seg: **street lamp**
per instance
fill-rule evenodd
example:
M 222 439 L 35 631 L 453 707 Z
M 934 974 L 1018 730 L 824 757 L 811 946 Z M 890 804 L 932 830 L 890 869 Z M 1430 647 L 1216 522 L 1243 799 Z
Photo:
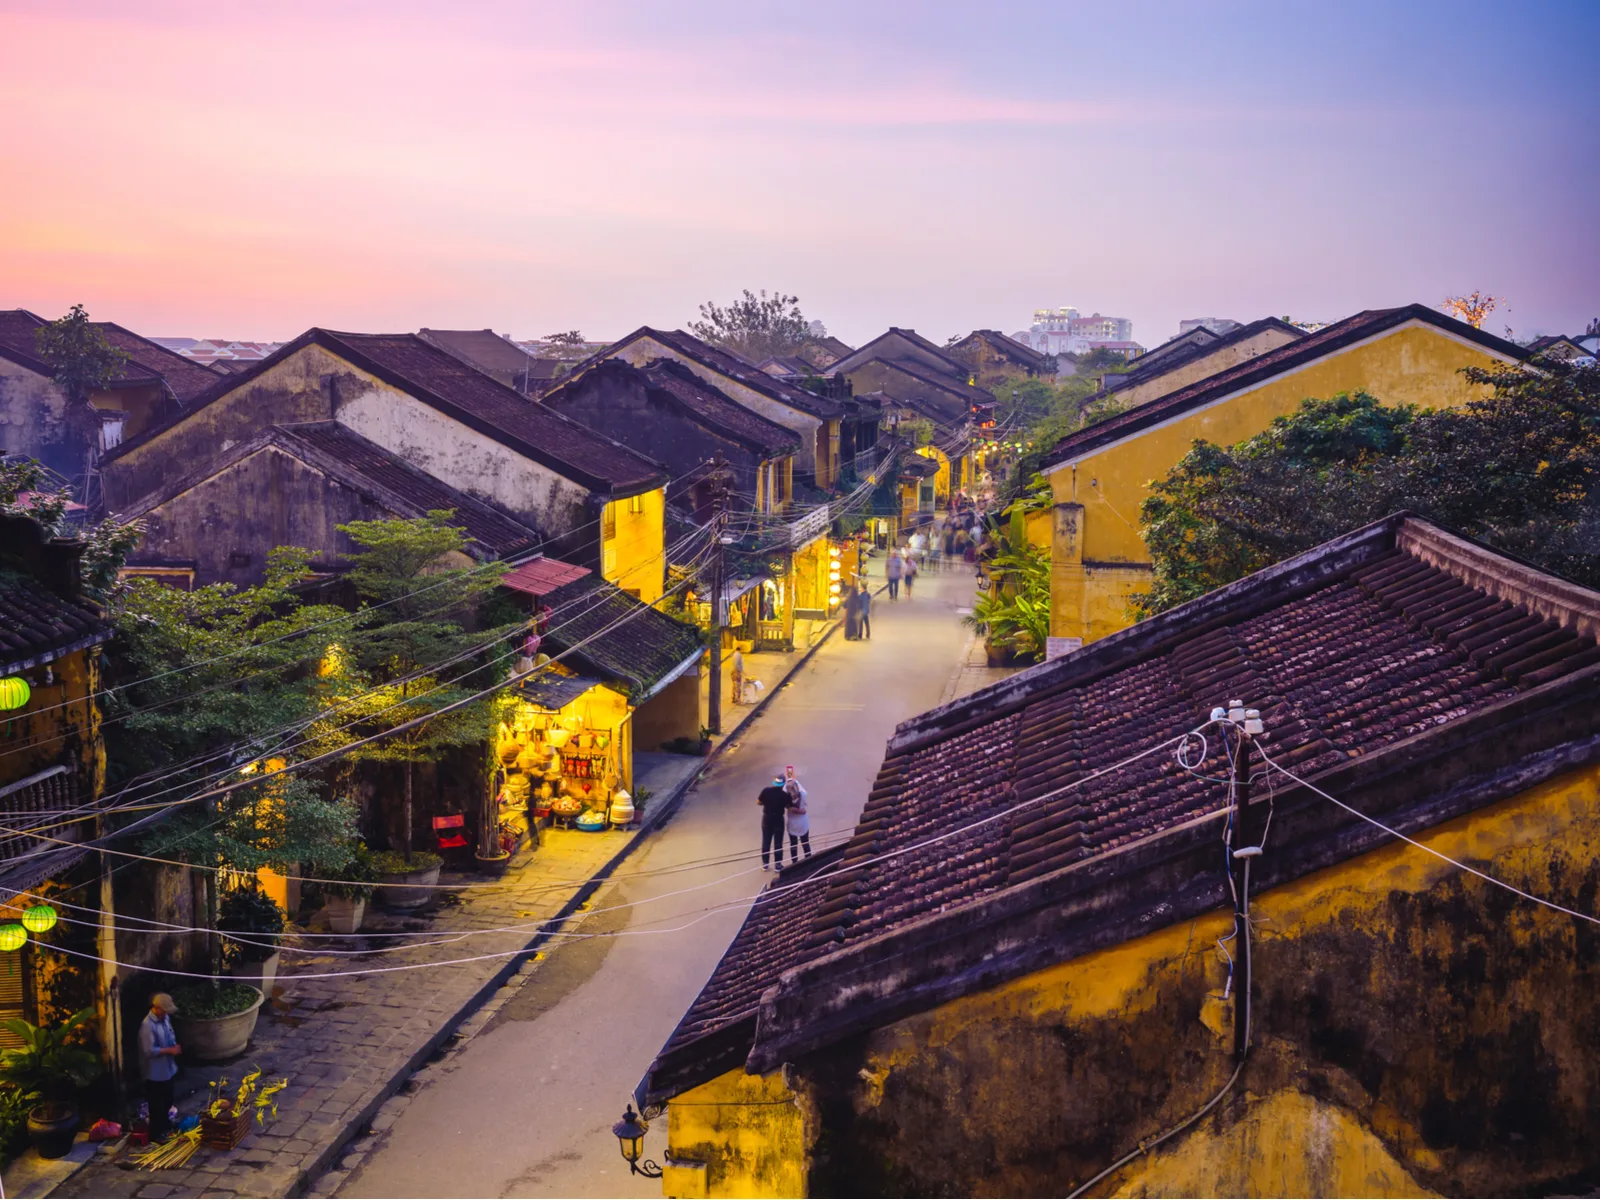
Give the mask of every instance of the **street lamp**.
M 654 1179 L 660 1179 L 663 1173 L 661 1168 L 651 1160 L 640 1161 L 644 1137 L 649 1127 L 635 1112 L 629 1103 L 622 1119 L 611 1127 L 619 1141 L 621 1154 L 629 1164 L 631 1173 Z

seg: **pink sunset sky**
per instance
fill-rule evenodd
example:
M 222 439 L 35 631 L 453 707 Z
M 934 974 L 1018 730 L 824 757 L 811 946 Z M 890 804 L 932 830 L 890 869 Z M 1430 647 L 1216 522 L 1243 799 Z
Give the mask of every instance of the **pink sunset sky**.
M 799 293 L 805 311 L 854 344 L 895 323 L 939 339 L 974 327 L 1025 328 L 1034 307 L 1068 304 L 1134 318 L 1136 338 L 1153 346 L 1190 316 L 1338 318 L 1351 312 L 1480 288 L 1510 298 L 1487 328 L 1572 333 L 1599 313 L 1594 47 L 1600 39 L 1600 5 L 1545 5 L 815 4 L 29 3 L 0 0 L 1 96 L 13 117 L 0 132 L 0 305 L 57 315 L 73 302 L 147 334 L 285 339 L 314 324 L 362 331 L 487 326 L 525 338 L 574 327 L 609 338 L 640 324 L 683 325 L 701 301 L 764 286 Z

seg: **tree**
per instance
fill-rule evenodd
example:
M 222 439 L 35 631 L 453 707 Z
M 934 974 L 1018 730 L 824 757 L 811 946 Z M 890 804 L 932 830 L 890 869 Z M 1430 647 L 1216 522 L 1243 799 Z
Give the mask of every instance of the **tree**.
M 586 344 L 586 340 L 581 331 L 574 329 L 548 335 L 542 340 L 551 345 L 577 347 Z
M 1540 371 L 1468 369 L 1465 376 L 1493 390 L 1458 409 L 1428 410 L 1385 406 L 1367 393 L 1306 400 L 1294 415 L 1277 419 L 1264 433 L 1227 449 L 1201 441 L 1157 484 L 1140 510 L 1144 537 L 1152 555 L 1155 577 L 1151 590 L 1134 601 L 1140 616 L 1159 612 L 1395 511 L 1410 510 L 1587 585 L 1600 584 L 1600 368 L 1547 362 Z
M 39 355 L 55 368 L 54 381 L 73 403 L 86 403 L 91 394 L 107 387 L 127 361 L 129 355 L 108 343 L 100 329 L 93 324 L 82 304 L 74 304 L 66 315 L 38 329 L 35 334 L 35 345 Z
M 111 606 L 118 634 L 104 724 L 108 762 L 125 803 L 142 799 L 163 802 L 221 778 L 229 781 L 288 763 L 302 750 L 306 726 L 327 704 L 330 692 L 314 667 L 340 638 L 348 639 L 355 621 L 340 607 L 303 604 L 299 590 L 311 577 L 308 550 L 281 547 L 269 555 L 264 583 L 248 589 L 217 583 L 186 592 L 147 580 L 133 580 Z M 355 831 L 355 810 L 348 802 L 328 798 L 321 781 L 282 775 L 175 811 L 142 840 L 145 852 L 161 857 L 182 856 L 207 870 L 207 924 L 214 934 L 219 900 L 218 873 L 226 869 L 250 873 L 265 865 L 284 872 L 315 855 L 325 862 Z M 220 970 L 221 942 L 211 937 L 213 972 Z
M 771 357 L 789 355 L 802 346 L 811 336 L 810 328 L 798 305 L 798 297 L 777 292 L 769 295 L 764 288 L 758 295 L 744 288 L 742 298 L 725 307 L 710 301 L 699 306 L 701 320 L 689 324 L 689 331 L 703 341 L 731 350 L 755 362 Z
M 1444 310 L 1476 329 L 1481 328 L 1488 315 L 1496 309 L 1503 301 L 1504 297 L 1496 297 L 1476 290 L 1466 296 L 1446 297 L 1442 304 Z
M 503 640 L 522 624 L 514 620 L 497 629 L 472 631 L 506 568 L 498 565 L 467 567 L 451 566 L 452 559 L 465 561 L 466 532 L 450 523 L 451 511 L 435 510 L 423 518 L 352 522 L 339 526 L 361 549 L 346 557 L 353 565 L 346 578 L 365 602 L 362 637 L 330 659 L 328 678 L 344 701 L 343 730 L 327 729 L 325 736 L 330 745 L 353 741 L 431 716 L 417 727 L 351 751 L 351 760 L 402 764 L 403 776 L 402 854 L 409 863 L 413 852 L 413 769 L 416 764 L 435 761 L 449 749 L 487 741 L 494 719 L 494 706 L 488 699 L 446 712 L 441 711 L 482 689 L 502 672 L 485 662 L 480 647 Z

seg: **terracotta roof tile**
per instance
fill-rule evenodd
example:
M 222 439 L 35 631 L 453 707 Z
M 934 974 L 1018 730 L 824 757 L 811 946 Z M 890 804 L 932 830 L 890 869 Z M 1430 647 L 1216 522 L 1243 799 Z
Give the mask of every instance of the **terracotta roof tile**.
M 968 905 L 1103 853 L 1173 829 L 1217 809 L 1217 787 L 1202 776 L 1223 770 L 1215 745 L 1197 775 L 1183 770 L 1164 743 L 1194 728 L 1214 706 L 1242 697 L 1265 716 L 1264 749 L 1283 765 L 1311 774 L 1444 726 L 1600 661 L 1600 598 L 1409 519 L 1392 518 L 1360 534 L 1372 548 L 1365 562 L 1280 600 L 1248 580 L 1157 619 L 1157 628 L 1199 631 L 1156 635 L 1136 628 L 909 722 L 896 734 L 838 865 L 784 899 L 781 914 L 757 906 L 662 1055 L 676 1054 L 686 1040 L 750 1016 L 760 995 L 786 971 L 953 907 Z M 1533 611 L 1513 597 L 1545 595 L 1553 584 L 1570 608 Z M 1479 584 L 1487 560 L 1514 584 L 1496 591 Z M 1447 557 L 1461 547 L 1472 558 L 1439 562 L 1438 546 Z M 1319 549 L 1283 569 L 1318 560 Z M 1519 594 L 1516 580 L 1535 581 Z
M 30 577 L 10 571 L 0 571 L 0 673 L 22 669 L 24 664 L 43 662 L 71 649 L 106 640 L 111 636 L 110 628 L 95 611 L 84 604 L 64 599 Z

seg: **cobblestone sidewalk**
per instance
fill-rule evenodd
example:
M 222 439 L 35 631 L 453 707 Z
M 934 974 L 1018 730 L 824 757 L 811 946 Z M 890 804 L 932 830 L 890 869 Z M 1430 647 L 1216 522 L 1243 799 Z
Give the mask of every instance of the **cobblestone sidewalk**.
M 536 849 L 523 854 L 504 880 L 486 884 L 479 876 L 447 874 L 440 882 L 463 885 L 460 892 L 443 893 L 435 911 L 420 918 L 381 913 L 369 917 L 361 938 L 307 936 L 296 940 L 305 953 L 283 953 L 284 966 L 246 1055 L 232 1064 L 186 1069 L 199 1088 L 179 1108 L 197 1112 L 206 1097 L 204 1081 L 223 1075 L 236 1081 L 243 1072 L 259 1064 L 268 1078 L 289 1077 L 277 1120 L 250 1135 L 231 1153 L 202 1149 L 181 1169 L 148 1172 L 117 1165 L 110 1145 L 50 1193 L 61 1197 L 284 1196 L 301 1192 L 313 1178 L 332 1166 L 343 1144 L 373 1121 L 384 1101 L 443 1048 L 467 1015 L 516 973 L 516 957 L 538 933 L 538 925 L 561 914 L 597 874 L 642 833 L 614 831 L 597 834 L 549 829 Z M 635 783 L 652 788 L 658 807 L 689 785 L 704 760 L 653 754 L 652 771 L 639 771 Z M 359 968 L 406 967 L 380 974 L 329 976 Z

